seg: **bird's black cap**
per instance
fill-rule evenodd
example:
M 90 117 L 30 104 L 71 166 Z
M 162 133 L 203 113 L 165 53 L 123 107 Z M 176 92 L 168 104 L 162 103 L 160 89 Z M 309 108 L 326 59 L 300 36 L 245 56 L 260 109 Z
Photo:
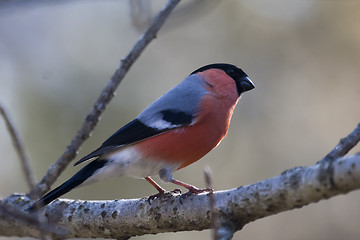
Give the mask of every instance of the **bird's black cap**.
M 214 64 L 210 64 L 202 67 L 196 70 L 189 75 L 196 74 L 196 73 L 205 71 L 211 69 L 220 69 L 222 70 L 235 81 L 239 95 L 244 92 L 248 91 L 254 88 L 255 87 L 254 85 L 247 75 L 243 70 L 239 68 L 234 65 L 225 63 L 216 63 Z

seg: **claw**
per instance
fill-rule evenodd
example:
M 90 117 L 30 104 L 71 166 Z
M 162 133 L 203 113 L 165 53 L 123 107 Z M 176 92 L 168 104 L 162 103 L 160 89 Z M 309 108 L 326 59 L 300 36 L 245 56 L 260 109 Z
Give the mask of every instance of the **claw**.
M 165 191 L 163 192 L 159 192 L 156 194 L 149 196 L 147 200 L 150 205 L 151 205 L 151 201 L 155 200 L 155 199 L 159 198 L 165 194 L 167 192 Z
M 149 196 L 147 200 L 150 205 L 151 205 L 151 201 L 156 200 L 154 199 L 160 198 L 165 195 L 172 196 L 174 196 L 174 194 L 179 195 L 177 194 L 181 194 L 181 190 L 179 189 L 175 189 L 171 191 L 163 191 L 159 192 L 156 194 Z
M 176 180 L 177 179 L 171 179 L 170 182 L 188 189 L 189 190 L 187 193 L 180 195 L 179 199 L 181 204 L 183 204 L 182 201 L 183 198 L 188 196 L 192 194 L 198 194 L 206 192 L 213 192 L 213 189 L 209 188 L 200 189 L 192 185 Z M 164 189 L 159 185 L 150 177 L 145 177 L 146 182 L 147 181 L 155 187 L 159 192 L 159 193 L 150 196 L 148 199 L 149 204 L 151 205 L 151 201 L 157 198 L 159 198 L 166 194 L 171 194 L 169 195 L 177 194 L 181 194 L 181 190 L 179 189 L 174 189 L 173 191 L 169 192 Z
M 181 194 L 182 193 L 181 189 L 175 189 L 170 192 L 176 194 Z

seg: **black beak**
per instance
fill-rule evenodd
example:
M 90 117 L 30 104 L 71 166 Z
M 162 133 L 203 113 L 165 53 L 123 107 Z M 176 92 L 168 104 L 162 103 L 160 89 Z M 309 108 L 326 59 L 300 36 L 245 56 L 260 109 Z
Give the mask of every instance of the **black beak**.
M 244 92 L 246 92 L 256 87 L 254 85 L 252 82 L 249 78 L 249 77 L 245 76 L 247 77 L 244 77 L 240 78 L 237 82 L 237 88 L 239 95 Z

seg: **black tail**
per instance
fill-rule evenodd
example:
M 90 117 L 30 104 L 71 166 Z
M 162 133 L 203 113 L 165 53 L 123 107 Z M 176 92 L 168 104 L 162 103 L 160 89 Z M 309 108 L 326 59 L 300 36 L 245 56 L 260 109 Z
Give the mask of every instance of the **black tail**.
M 50 192 L 48 193 L 30 207 L 26 211 L 33 212 L 37 210 L 40 209 L 59 197 L 65 194 L 82 183 L 94 174 L 94 172 L 101 168 L 106 164 L 107 160 L 94 160 L 76 173 L 75 175 L 61 185 Z

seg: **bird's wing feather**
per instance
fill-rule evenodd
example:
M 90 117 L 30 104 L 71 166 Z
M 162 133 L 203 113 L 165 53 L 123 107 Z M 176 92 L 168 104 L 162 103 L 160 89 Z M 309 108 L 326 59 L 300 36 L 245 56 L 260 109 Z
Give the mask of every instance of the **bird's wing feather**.
M 124 126 L 106 140 L 100 147 L 84 157 L 75 163 L 75 166 L 83 162 L 99 156 L 120 147 L 135 143 L 142 140 L 149 138 L 176 128 L 186 126 L 191 124 L 193 117 L 191 114 L 172 109 L 166 109 L 168 110 L 163 110 L 154 116 L 153 120 L 159 123 L 159 127 L 150 127 L 141 122 L 139 119 L 135 119 Z

